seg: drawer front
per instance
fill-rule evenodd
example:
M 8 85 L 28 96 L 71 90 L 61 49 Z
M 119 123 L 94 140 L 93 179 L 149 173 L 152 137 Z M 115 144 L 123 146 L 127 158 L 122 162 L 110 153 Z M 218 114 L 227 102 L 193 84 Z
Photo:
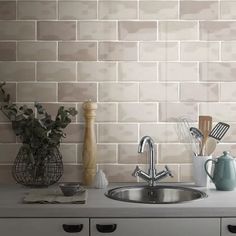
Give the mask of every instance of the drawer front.
M 103 235 L 116 236 L 129 236 L 133 235 L 138 236 L 197 236 L 220 236 L 220 219 L 212 218 L 203 219 L 197 218 L 186 218 L 152 219 L 146 219 L 148 218 L 140 219 L 120 219 L 116 218 L 102 219 L 91 219 L 91 236 L 99 236 Z
M 221 227 L 221 236 L 231 236 L 236 235 L 236 218 L 222 218 Z
M 0 235 L 9 236 L 67 236 L 72 235 L 72 236 L 76 235 L 81 236 L 89 236 L 89 219 L 71 218 L 29 218 L 31 219 L 25 218 L 9 218 L 7 219 L 0 219 Z

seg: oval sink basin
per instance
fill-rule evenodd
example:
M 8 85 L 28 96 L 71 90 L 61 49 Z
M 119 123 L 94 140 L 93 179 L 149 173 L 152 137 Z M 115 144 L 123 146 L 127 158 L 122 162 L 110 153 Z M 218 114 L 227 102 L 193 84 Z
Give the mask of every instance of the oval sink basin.
M 194 189 L 184 187 L 174 186 L 156 186 L 152 187 L 148 186 L 128 186 L 124 187 L 120 187 L 109 190 L 105 195 L 109 198 L 120 201 L 139 203 L 156 204 L 170 204 L 179 203 L 201 199 L 206 198 L 207 194 L 201 191 Z

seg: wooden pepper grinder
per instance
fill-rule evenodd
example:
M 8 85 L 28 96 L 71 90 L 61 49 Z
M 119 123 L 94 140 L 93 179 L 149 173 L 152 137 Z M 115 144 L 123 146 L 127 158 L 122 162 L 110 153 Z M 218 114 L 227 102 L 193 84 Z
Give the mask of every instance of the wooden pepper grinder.
M 84 185 L 89 186 L 91 186 L 93 182 L 94 178 L 96 174 L 96 149 L 97 151 L 96 143 L 96 139 L 94 125 L 96 114 L 97 104 L 93 102 L 89 101 L 88 101 L 83 104 L 84 115 L 85 119 L 85 131 L 84 135 L 83 156 L 83 181 Z

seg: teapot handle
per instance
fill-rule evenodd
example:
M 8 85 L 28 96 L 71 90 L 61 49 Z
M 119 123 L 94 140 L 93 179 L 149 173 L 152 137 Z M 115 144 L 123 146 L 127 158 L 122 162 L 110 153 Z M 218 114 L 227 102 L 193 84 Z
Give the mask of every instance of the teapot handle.
M 217 161 L 213 159 L 209 159 L 205 162 L 204 166 L 206 173 L 214 183 L 213 178 L 210 173 L 209 173 L 207 169 L 209 168 L 207 168 L 208 166 L 207 165 L 209 161 L 211 161 L 215 164 Z

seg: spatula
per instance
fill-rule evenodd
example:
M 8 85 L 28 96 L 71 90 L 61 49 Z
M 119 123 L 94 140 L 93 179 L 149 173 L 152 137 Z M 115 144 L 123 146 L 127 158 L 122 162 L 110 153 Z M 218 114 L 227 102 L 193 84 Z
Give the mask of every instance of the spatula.
M 204 145 L 212 129 L 212 117 L 210 116 L 199 116 L 199 129 L 202 133 L 204 138 L 203 139 L 203 143 Z
M 221 140 L 228 130 L 230 126 L 230 125 L 227 124 L 222 122 L 219 122 L 212 130 L 209 135 L 206 141 L 205 146 L 205 154 L 207 155 L 211 155 L 214 151 L 218 142 Z

